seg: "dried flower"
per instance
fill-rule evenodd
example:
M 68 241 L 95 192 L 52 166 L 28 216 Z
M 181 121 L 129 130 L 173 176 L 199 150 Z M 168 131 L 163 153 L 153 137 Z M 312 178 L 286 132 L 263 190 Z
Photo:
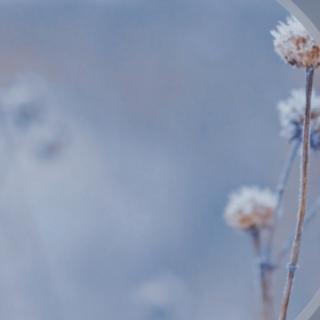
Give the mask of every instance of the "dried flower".
M 300 22 L 295 18 L 291 16 L 287 18 L 286 22 L 279 22 L 279 23 L 275 30 L 271 31 L 271 33 L 274 38 L 274 46 L 275 50 L 284 61 L 289 64 L 298 68 L 317 68 L 320 64 L 320 48 L 311 36 Z
M 273 213 L 276 206 L 276 196 L 268 189 L 261 189 L 257 187 L 244 187 L 231 195 L 224 215 L 227 224 L 236 229 L 245 230 L 249 230 L 255 228 L 262 228 L 271 224 L 273 217 Z
M 280 119 L 281 129 L 281 136 L 285 137 L 291 141 L 298 139 L 301 140 L 302 138 L 303 125 L 305 110 L 305 89 L 292 90 L 292 92 L 288 99 L 279 102 L 278 107 Z M 311 128 L 310 141 L 311 147 L 315 150 L 320 150 L 320 97 L 314 93 L 312 95 L 311 118 Z

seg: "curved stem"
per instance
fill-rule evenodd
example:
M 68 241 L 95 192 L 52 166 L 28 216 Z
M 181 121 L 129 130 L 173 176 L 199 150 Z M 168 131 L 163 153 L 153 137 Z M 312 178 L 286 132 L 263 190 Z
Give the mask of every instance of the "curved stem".
M 307 189 L 309 165 L 310 130 L 311 99 L 313 82 L 314 69 L 309 67 L 306 71 L 306 104 L 304 120 L 303 135 L 302 162 L 301 160 L 301 174 L 300 189 L 299 206 L 297 216 L 297 221 L 294 238 L 291 250 L 291 255 L 285 288 L 279 318 L 279 320 L 283 320 L 287 319 L 288 308 L 292 291 L 295 274 L 299 259 L 303 230 L 304 221 L 307 204 Z
M 306 215 L 305 220 L 305 227 L 307 227 L 320 210 L 320 196 L 315 202 L 310 210 Z M 280 251 L 277 256 L 276 263 L 276 267 L 278 267 L 282 264 L 283 260 L 288 253 L 292 244 L 293 240 L 293 237 L 287 241 Z
M 289 177 L 294 161 L 296 158 L 301 143 L 300 139 L 298 139 L 293 142 L 293 145 L 289 156 L 282 173 L 276 190 L 277 202 L 275 210 L 277 221 L 281 216 L 281 207 L 284 194 L 285 188 L 287 184 Z
M 301 144 L 300 139 L 296 139 L 293 143 L 289 156 L 285 164 L 277 186 L 276 191 L 276 204 L 274 212 L 275 212 L 274 219 L 273 223 L 269 231 L 269 233 L 266 251 L 266 258 L 267 262 L 270 262 L 271 258 L 272 251 L 274 238 L 276 229 L 279 221 L 281 217 L 281 212 L 285 188 L 289 179 L 290 174 L 299 149 Z

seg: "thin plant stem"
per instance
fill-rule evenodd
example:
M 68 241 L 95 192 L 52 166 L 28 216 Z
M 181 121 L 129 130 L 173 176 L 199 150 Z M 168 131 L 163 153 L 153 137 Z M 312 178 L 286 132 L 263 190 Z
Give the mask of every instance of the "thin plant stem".
M 320 196 L 315 202 L 309 212 L 307 212 L 305 219 L 305 227 L 307 227 L 316 216 L 317 214 L 320 210 Z M 279 253 L 278 254 L 276 260 L 276 267 L 279 267 L 282 263 L 284 258 L 285 258 L 289 251 L 293 241 L 293 237 L 291 237 L 283 246 Z
M 260 230 L 253 228 L 250 232 L 252 239 L 254 252 L 257 262 L 261 295 L 261 316 L 263 320 L 273 320 L 273 312 L 274 308 L 273 299 L 272 280 L 272 276 L 273 270 L 269 268 L 267 264 L 263 263 L 261 256 L 262 251 L 261 234 Z
M 303 230 L 305 216 L 307 204 L 307 191 L 309 164 L 310 133 L 311 99 L 313 83 L 314 69 L 312 68 L 307 68 L 306 73 L 306 104 L 304 120 L 303 131 L 302 156 L 301 163 L 301 170 L 300 191 L 299 204 L 297 216 L 297 222 L 295 231 L 294 240 L 292 244 L 290 261 L 282 303 L 280 311 L 279 320 L 286 320 L 288 309 L 293 287 L 294 279 L 299 259 Z
M 282 211 L 282 206 L 285 189 L 288 182 L 291 171 L 299 149 L 301 144 L 301 140 L 296 138 L 293 142 L 289 156 L 285 164 L 279 180 L 278 184 L 276 188 L 276 204 L 274 212 L 275 212 L 274 217 L 273 223 L 269 230 L 268 241 L 266 249 L 266 261 L 270 263 L 272 253 L 274 238 L 278 223 L 281 217 Z
M 267 265 L 266 265 L 262 263 L 260 265 L 260 277 L 262 292 L 262 300 L 263 304 L 262 308 L 262 315 L 264 320 L 273 320 L 274 313 L 274 309 L 273 282 L 273 272 L 274 270 Z
M 260 259 L 261 251 L 261 236 L 260 231 L 256 228 L 251 228 L 249 231 L 250 236 L 251 236 L 253 246 L 254 254 L 254 255 L 256 259 Z
M 288 158 L 285 164 L 276 188 L 276 203 L 274 219 L 273 223 L 270 229 L 268 234 L 267 241 L 265 249 L 265 254 L 264 258 L 261 251 L 259 269 L 260 275 L 260 279 L 262 294 L 262 316 L 264 320 L 272 320 L 274 317 L 274 307 L 273 284 L 273 271 L 274 273 L 273 263 L 271 259 L 274 237 L 278 222 L 281 217 L 281 213 L 283 198 L 285 190 L 291 171 L 299 149 L 301 142 L 300 140 L 295 140 L 293 144 Z

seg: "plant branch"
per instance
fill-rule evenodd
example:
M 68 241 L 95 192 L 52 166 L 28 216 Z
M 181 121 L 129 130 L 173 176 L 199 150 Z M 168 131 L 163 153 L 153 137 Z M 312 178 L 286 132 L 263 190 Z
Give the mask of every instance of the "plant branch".
M 261 234 L 261 230 L 254 228 L 250 230 L 250 234 L 252 238 L 252 240 L 255 257 L 257 260 L 257 264 L 259 276 L 260 289 L 261 295 L 261 315 L 263 320 L 273 320 L 273 315 L 274 307 L 273 300 L 272 279 L 273 269 L 267 264 L 262 261 L 261 256 L 262 251 Z
M 273 273 L 274 269 L 268 264 L 260 263 L 260 277 L 262 293 L 262 316 L 264 320 L 272 320 L 274 315 L 273 286 Z
M 305 220 L 305 227 L 309 226 L 311 222 L 315 217 L 320 210 L 320 196 L 315 202 L 311 209 L 310 210 L 306 215 Z M 283 260 L 288 253 L 292 244 L 293 240 L 294 240 L 292 236 L 285 244 L 280 251 L 277 256 L 276 263 L 276 267 L 278 267 L 282 264 Z
M 270 227 L 267 245 L 266 250 L 267 250 L 266 255 L 266 261 L 270 263 L 272 252 L 274 238 L 278 223 L 281 217 L 284 192 L 295 160 L 299 149 L 301 144 L 301 140 L 296 138 L 293 142 L 289 156 L 285 164 L 276 188 L 276 204 L 274 212 L 275 212 L 272 226 Z
M 297 222 L 295 231 L 294 240 L 292 244 L 290 262 L 283 297 L 279 318 L 279 320 L 286 320 L 290 300 L 292 292 L 294 279 L 299 259 L 303 230 L 304 221 L 307 204 L 307 186 L 308 182 L 309 160 L 310 134 L 311 98 L 312 93 L 314 70 L 313 68 L 307 68 L 306 73 L 306 104 L 303 131 L 303 143 L 301 165 L 300 195 L 299 200 L 299 206 L 297 216 Z

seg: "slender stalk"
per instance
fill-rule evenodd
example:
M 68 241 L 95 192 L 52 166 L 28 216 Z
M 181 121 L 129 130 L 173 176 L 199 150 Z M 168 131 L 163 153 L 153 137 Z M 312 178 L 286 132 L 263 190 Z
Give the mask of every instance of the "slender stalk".
M 260 260 L 261 252 L 261 236 L 260 232 L 257 228 L 253 228 L 249 230 L 250 235 L 252 239 L 253 249 L 254 251 L 254 255 L 256 259 Z
M 289 156 L 285 164 L 276 188 L 276 202 L 274 218 L 272 226 L 270 227 L 267 246 L 266 249 L 266 261 L 270 263 L 271 259 L 274 238 L 278 223 L 281 217 L 283 199 L 286 186 L 295 160 L 299 149 L 301 144 L 300 139 L 296 139 L 293 143 Z
M 289 177 L 294 161 L 296 158 L 301 143 L 300 139 L 296 139 L 293 143 L 288 159 L 285 164 L 279 181 L 277 187 L 276 192 L 277 202 L 275 210 L 277 221 L 281 216 L 281 207 L 284 194 L 285 188 L 287 184 Z
M 262 295 L 262 316 L 264 320 L 270 320 L 274 318 L 274 314 L 273 279 L 273 272 L 274 270 L 272 266 L 273 262 L 271 260 L 274 237 L 278 222 L 281 217 L 281 210 L 285 188 L 287 184 L 290 174 L 300 146 L 302 141 L 296 140 L 293 144 L 287 161 L 286 161 L 276 188 L 276 198 L 277 198 L 275 210 L 274 220 L 268 234 L 267 243 L 265 248 L 264 257 L 262 257 L 262 248 L 260 248 L 260 262 L 259 266 L 260 280 Z
M 306 104 L 303 131 L 303 142 L 301 166 L 300 196 L 299 201 L 299 206 L 297 216 L 297 221 L 294 238 L 291 250 L 291 255 L 287 277 L 279 318 L 279 320 L 286 320 L 290 300 L 292 292 L 294 279 L 299 259 L 303 230 L 304 221 L 307 204 L 307 186 L 308 182 L 309 160 L 310 134 L 311 99 L 313 83 L 314 69 L 312 68 L 307 68 L 306 73 Z
M 262 292 L 262 300 L 263 304 L 262 309 L 262 315 L 264 320 L 273 320 L 274 314 L 274 309 L 273 282 L 273 269 L 268 266 L 269 265 L 260 264 L 260 277 Z
M 305 227 L 307 227 L 315 217 L 320 210 L 320 196 L 315 202 L 309 212 L 306 214 L 305 219 L 305 224 L 304 222 Z M 294 240 L 292 236 L 286 243 L 285 243 L 280 251 L 277 256 L 276 263 L 276 267 L 278 267 L 282 264 L 283 260 L 288 253 L 292 244 L 293 240 Z
M 261 295 L 261 316 L 263 320 L 273 320 L 273 312 L 274 308 L 273 299 L 272 280 L 272 276 L 273 270 L 266 264 L 261 260 L 262 247 L 261 238 L 261 234 L 260 230 L 253 228 L 250 232 L 252 239 L 255 256 L 256 260 L 257 258 L 257 263 L 259 275 L 259 279 Z

